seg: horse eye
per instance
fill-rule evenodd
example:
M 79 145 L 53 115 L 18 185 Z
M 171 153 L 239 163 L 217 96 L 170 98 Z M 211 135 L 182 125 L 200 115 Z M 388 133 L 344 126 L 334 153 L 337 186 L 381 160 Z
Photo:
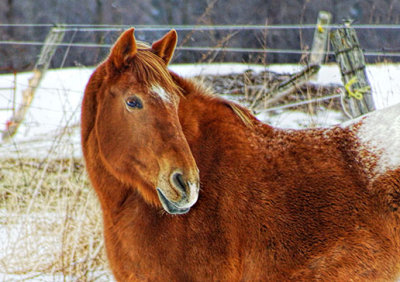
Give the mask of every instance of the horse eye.
M 126 101 L 126 104 L 129 108 L 134 109 L 142 109 L 143 107 L 142 101 L 137 97 L 135 96 L 131 96 L 133 97 L 129 97 Z

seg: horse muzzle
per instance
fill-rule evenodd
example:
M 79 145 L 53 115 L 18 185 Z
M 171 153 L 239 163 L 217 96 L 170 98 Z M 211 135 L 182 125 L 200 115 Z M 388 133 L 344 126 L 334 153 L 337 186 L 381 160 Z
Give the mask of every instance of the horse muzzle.
M 157 191 L 159 199 L 163 207 L 168 213 L 173 214 L 183 214 L 187 213 L 190 209 L 197 201 L 199 193 L 199 184 L 198 177 L 196 177 L 196 181 L 193 182 L 185 180 L 183 175 L 179 172 L 176 172 L 171 175 L 170 179 L 170 183 L 174 193 L 169 192 L 171 191 L 166 191 L 159 187 L 157 187 Z M 178 197 L 171 197 L 172 193 L 174 196 L 178 195 Z

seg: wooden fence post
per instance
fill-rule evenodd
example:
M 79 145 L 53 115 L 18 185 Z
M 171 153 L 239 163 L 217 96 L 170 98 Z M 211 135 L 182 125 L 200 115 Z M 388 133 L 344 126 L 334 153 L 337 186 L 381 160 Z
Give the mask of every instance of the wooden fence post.
M 64 28 L 60 27 L 53 27 L 50 31 L 46 38 L 39 57 L 35 65 L 33 72 L 33 76 L 29 79 L 28 88 L 22 92 L 22 101 L 17 110 L 14 111 L 12 116 L 7 125 L 6 129 L 2 135 L 2 140 L 6 141 L 16 134 L 18 128 L 24 119 L 27 112 L 33 100 L 34 94 L 40 83 L 48 67 L 58 45 L 62 40 L 64 36 L 65 32 Z
M 345 99 L 348 103 L 350 113 L 353 118 L 369 112 L 375 110 L 375 107 L 371 91 L 371 88 L 365 72 L 365 62 L 363 53 L 360 47 L 358 39 L 355 31 L 348 23 L 343 27 L 331 32 L 331 42 L 335 52 L 336 60 L 340 68 L 343 83 L 345 87 L 347 94 Z M 346 105 L 341 105 L 345 108 L 346 108 Z
M 331 22 L 332 17 L 330 13 L 326 11 L 320 11 L 318 15 L 317 26 L 314 32 L 314 34 L 309 64 L 314 65 L 319 65 L 323 63 L 325 57 L 328 39 L 329 30 L 330 30 L 329 26 Z

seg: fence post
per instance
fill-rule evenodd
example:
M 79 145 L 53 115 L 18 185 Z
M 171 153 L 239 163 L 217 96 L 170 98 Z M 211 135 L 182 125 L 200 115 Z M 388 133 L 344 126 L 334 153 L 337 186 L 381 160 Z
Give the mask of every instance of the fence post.
M 363 53 L 360 47 L 358 39 L 355 31 L 349 24 L 345 24 L 344 27 L 331 32 L 331 42 L 335 52 L 336 60 L 340 68 L 343 83 L 346 90 L 346 100 L 349 105 L 350 113 L 353 118 L 369 112 L 375 110 L 375 107 L 371 91 L 371 88 L 365 72 L 365 62 Z M 346 104 L 341 106 L 346 107 Z
M 18 128 L 24 119 L 27 112 L 33 100 L 34 94 L 40 83 L 45 73 L 48 68 L 52 58 L 54 54 L 58 44 L 62 41 L 65 33 L 65 29 L 61 27 L 53 27 L 48 34 L 46 38 L 39 57 L 35 65 L 33 72 L 33 76 L 29 79 L 28 88 L 22 92 L 22 101 L 17 110 L 14 111 L 12 116 L 10 120 L 8 121 L 6 130 L 2 133 L 2 140 L 6 141 L 16 134 Z
M 311 52 L 309 63 L 312 65 L 319 65 L 323 63 L 325 57 L 328 39 L 328 34 L 330 29 L 329 26 L 331 22 L 332 17 L 330 13 L 326 11 L 320 11 L 318 15 L 317 26 L 314 32 L 314 34 Z

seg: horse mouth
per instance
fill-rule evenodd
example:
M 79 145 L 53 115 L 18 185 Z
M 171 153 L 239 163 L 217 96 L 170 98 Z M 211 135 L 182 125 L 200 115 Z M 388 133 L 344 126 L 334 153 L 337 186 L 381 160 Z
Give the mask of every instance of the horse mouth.
M 189 208 L 181 208 L 176 205 L 169 200 L 167 198 L 159 188 L 157 188 L 157 190 L 158 196 L 163 207 L 169 214 L 185 214 L 190 210 L 190 206 Z

